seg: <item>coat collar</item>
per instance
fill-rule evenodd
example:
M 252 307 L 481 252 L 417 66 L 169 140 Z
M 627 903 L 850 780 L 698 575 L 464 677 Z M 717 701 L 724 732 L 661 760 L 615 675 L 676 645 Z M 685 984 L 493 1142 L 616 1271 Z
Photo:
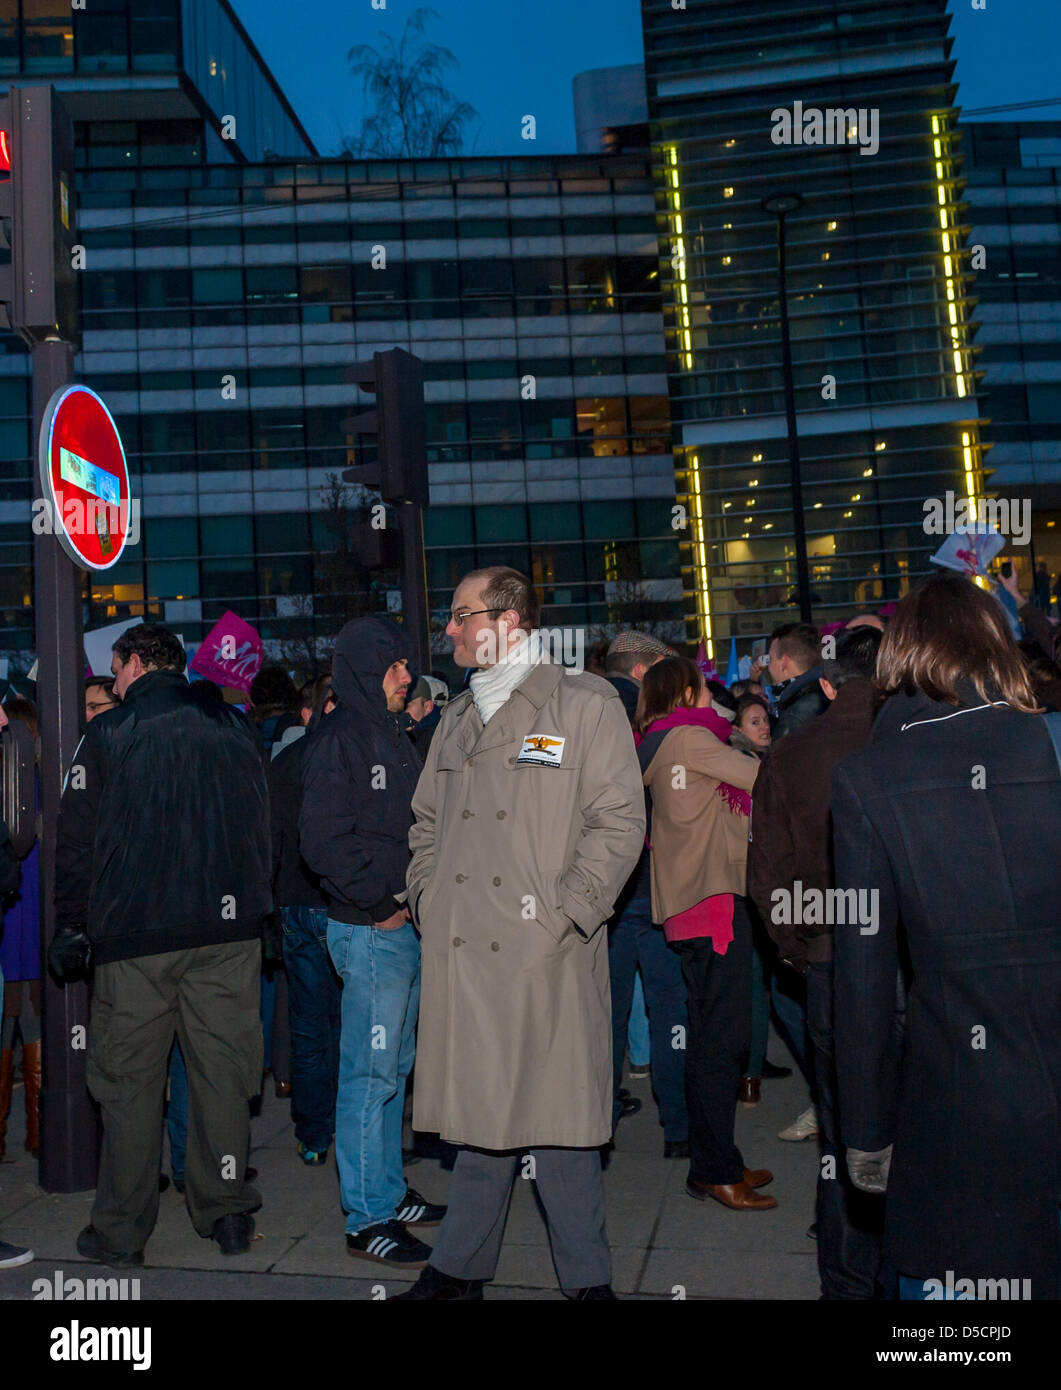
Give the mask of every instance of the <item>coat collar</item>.
M 509 743 L 516 737 L 529 714 L 528 705 L 535 711 L 541 709 L 551 697 L 564 677 L 565 667 L 542 661 L 535 666 L 484 728 L 469 689 L 451 703 L 455 708 L 458 721 L 457 746 L 466 758 Z

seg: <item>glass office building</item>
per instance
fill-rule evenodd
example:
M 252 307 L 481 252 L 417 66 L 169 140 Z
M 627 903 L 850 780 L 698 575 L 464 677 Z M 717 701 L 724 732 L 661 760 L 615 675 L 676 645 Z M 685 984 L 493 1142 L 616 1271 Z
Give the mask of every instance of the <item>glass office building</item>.
M 985 417 L 984 440 L 991 445 L 985 459 L 990 493 L 1031 502 L 1033 524 L 1030 546 L 1015 549 L 1023 583 L 1029 588 L 1033 569 L 1045 563 L 1052 587 L 1061 573 L 1061 123 L 1041 121 L 1006 123 L 986 121 L 962 124 L 971 248 L 976 258 L 975 281 L 977 340 L 983 377 L 979 392 Z
M 689 634 L 706 633 L 727 647 L 731 634 L 747 638 L 797 615 L 794 529 L 782 375 L 775 215 L 762 208 L 763 199 L 795 191 L 803 205 L 787 216 L 788 290 L 814 616 L 817 622 L 845 617 L 901 596 L 939 542 L 922 528 L 925 497 L 980 493 L 982 468 L 975 356 L 971 344 L 967 223 L 945 0 L 719 0 L 675 10 L 668 0 L 643 0 L 647 89 L 660 219 L 666 340 L 679 498 L 689 511 L 684 570 Z
M 196 642 L 226 608 L 236 610 L 292 661 L 358 610 L 393 607 L 400 594 L 391 545 L 365 525 L 364 494 L 340 484 L 344 468 L 370 459 L 352 421 L 372 400 L 351 383 L 351 366 L 396 345 L 425 361 L 431 505 L 424 516 L 430 602 L 441 628 L 455 579 L 470 567 L 505 561 L 534 574 L 550 626 L 587 626 L 595 637 L 631 621 L 682 635 L 679 543 L 672 527 L 673 479 L 653 188 L 648 159 L 571 157 L 355 163 L 307 158 L 253 164 L 209 159 L 210 118 L 189 129 L 185 161 L 146 155 L 146 115 L 119 141 L 105 120 L 114 94 L 80 92 L 78 237 L 86 249 L 78 377 L 102 393 L 121 428 L 144 518 L 141 542 L 113 570 L 93 577 L 87 616 L 92 625 L 140 614 L 165 620 Z M 32 646 L 30 501 L 32 494 L 28 358 L 17 338 L 0 337 L 0 427 L 5 445 L 0 486 L 0 590 L 6 651 L 27 653 Z
M 84 167 L 150 166 L 313 156 L 314 146 L 227 0 L 91 0 L 81 9 L 73 9 L 69 0 L 6 0 L 0 15 L 0 85 L 10 80 L 52 82 L 76 123 Z

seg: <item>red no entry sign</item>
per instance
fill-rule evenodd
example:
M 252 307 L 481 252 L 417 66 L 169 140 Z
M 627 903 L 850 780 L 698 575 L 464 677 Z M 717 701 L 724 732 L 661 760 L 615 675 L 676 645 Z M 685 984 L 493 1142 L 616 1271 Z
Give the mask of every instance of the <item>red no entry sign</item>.
M 58 389 L 49 402 L 42 420 L 38 454 L 42 496 L 34 505 L 34 531 L 55 533 L 67 554 L 82 568 L 99 571 L 117 564 L 129 539 L 131 504 L 127 463 L 118 430 L 103 400 L 86 386 L 72 385 Z

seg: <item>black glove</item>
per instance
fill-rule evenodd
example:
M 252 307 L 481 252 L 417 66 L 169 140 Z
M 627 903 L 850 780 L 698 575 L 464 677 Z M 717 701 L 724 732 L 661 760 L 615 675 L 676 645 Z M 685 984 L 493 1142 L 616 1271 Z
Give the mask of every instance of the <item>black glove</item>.
M 282 928 L 279 913 L 274 912 L 267 915 L 263 920 L 262 933 L 262 941 L 263 961 L 266 966 L 276 966 L 282 964 L 283 957 L 282 950 Z
M 57 930 L 48 951 L 48 963 L 54 974 L 62 981 L 74 980 L 81 977 L 87 973 L 91 965 L 92 947 L 86 930 L 83 926 L 72 928 L 61 928 Z

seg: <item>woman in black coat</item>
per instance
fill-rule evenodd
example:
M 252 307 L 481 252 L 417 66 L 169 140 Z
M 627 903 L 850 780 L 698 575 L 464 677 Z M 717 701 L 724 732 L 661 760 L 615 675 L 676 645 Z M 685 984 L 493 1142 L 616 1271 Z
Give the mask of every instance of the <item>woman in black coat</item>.
M 834 774 L 832 808 L 837 887 L 876 894 L 871 922 L 835 927 L 835 1028 L 841 1128 L 853 1180 L 864 1191 L 887 1191 L 886 1239 L 906 1297 L 948 1297 L 947 1285 L 972 1298 L 1058 1298 L 1061 1269 L 1059 1218 L 1061 1123 L 1061 770 L 1000 605 L 961 576 L 940 574 L 901 601 L 882 643 L 876 673 L 888 699 L 868 748 L 842 761 Z M 902 1044 L 895 1029 L 897 968 L 904 949 L 913 972 Z

